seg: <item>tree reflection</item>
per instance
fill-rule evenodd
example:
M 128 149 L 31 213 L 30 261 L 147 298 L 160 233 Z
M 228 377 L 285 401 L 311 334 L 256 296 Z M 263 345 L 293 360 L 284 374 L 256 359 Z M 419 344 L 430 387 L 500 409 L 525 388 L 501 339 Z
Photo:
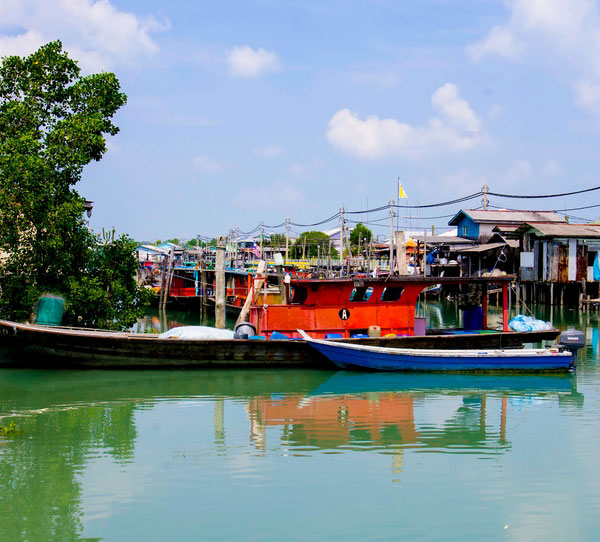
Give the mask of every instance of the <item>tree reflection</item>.
M 104 450 L 119 462 L 129 461 L 132 456 L 136 434 L 133 418 L 136 407 L 135 403 L 105 405 L 54 407 L 44 411 L 15 418 L 20 432 L 15 438 L 0 440 L 0 540 L 38 540 L 53 541 L 80 540 L 82 531 L 81 486 L 81 476 L 88 458 L 99 450 Z

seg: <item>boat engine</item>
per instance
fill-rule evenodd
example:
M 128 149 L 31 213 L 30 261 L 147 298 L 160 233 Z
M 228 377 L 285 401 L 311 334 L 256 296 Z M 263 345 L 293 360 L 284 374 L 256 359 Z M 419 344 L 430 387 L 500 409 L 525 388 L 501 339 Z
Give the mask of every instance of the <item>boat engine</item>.
M 584 334 L 581 330 L 568 330 L 561 333 L 559 339 L 559 345 L 564 348 L 568 350 L 576 357 L 578 350 L 582 348 L 585 345 Z

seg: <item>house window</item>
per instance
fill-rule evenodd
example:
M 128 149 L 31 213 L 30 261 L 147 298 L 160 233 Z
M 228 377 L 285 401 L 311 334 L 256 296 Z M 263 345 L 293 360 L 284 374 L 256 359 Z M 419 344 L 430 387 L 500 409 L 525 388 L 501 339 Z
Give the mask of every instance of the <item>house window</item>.
M 466 237 L 468 233 L 468 227 L 466 226 L 462 226 L 462 231 L 461 235 L 462 237 Z

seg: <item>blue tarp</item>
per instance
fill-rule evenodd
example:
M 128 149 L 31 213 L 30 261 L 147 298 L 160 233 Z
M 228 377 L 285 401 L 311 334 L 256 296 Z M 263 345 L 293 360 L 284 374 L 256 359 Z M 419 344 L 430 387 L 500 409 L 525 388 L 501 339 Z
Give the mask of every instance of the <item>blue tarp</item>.
M 552 327 L 551 323 L 540 320 L 530 316 L 518 315 L 511 319 L 508 324 L 509 328 L 515 331 L 523 332 L 530 331 L 538 331 L 542 330 L 551 329 Z

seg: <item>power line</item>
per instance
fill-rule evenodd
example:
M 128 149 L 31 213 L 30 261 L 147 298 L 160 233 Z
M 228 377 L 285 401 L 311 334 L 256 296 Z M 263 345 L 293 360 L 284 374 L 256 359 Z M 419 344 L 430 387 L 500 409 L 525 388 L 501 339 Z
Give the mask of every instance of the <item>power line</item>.
M 487 191 L 487 194 L 499 197 L 513 198 L 522 199 L 533 199 L 550 198 L 561 197 L 579 194 L 585 193 L 593 191 L 600 190 L 600 186 L 582 190 L 557 194 L 537 195 L 518 195 L 504 194 L 492 192 Z
M 382 211 L 388 211 L 391 207 L 397 209 L 424 209 L 455 205 L 481 197 L 484 193 L 480 191 L 456 199 L 444 201 L 432 204 L 416 205 L 407 205 L 393 204 L 383 205 L 375 208 L 356 211 L 344 211 L 345 215 L 360 215 L 368 213 L 376 213 Z M 525 195 L 505 194 L 494 192 L 487 192 L 487 196 L 492 196 L 516 199 L 538 199 L 564 197 L 574 195 L 600 190 L 600 186 L 587 189 L 556 194 L 532 195 Z M 315 227 L 337 220 L 341 215 L 339 211 L 326 219 L 312 223 L 306 224 L 292 222 L 288 225 L 302 228 Z M 431 217 L 402 217 L 419 220 L 433 220 L 451 217 L 455 215 L 442 215 Z M 596 208 L 600 206 L 600 204 L 588 206 L 566 209 L 563 211 L 569 211 Z M 380 219 L 373 219 L 363 224 L 379 225 L 378 221 L 388 220 L 388 216 Z M 249 236 L 260 230 L 260 225 L 247 232 L 240 232 L 241 235 Z M 262 228 L 275 229 L 279 229 L 286 225 L 286 221 L 277 225 L 269 226 L 263 225 Z M 488 207 L 499 209 L 503 208 L 489 204 Z M 357 223 L 357 222 L 348 220 L 348 222 Z
M 340 217 L 340 212 L 337 212 L 336 214 L 322 221 L 310 224 L 301 224 L 293 222 L 290 222 L 290 226 L 291 225 L 299 227 L 311 227 L 321 225 L 333 221 L 331 220 L 335 220 Z

